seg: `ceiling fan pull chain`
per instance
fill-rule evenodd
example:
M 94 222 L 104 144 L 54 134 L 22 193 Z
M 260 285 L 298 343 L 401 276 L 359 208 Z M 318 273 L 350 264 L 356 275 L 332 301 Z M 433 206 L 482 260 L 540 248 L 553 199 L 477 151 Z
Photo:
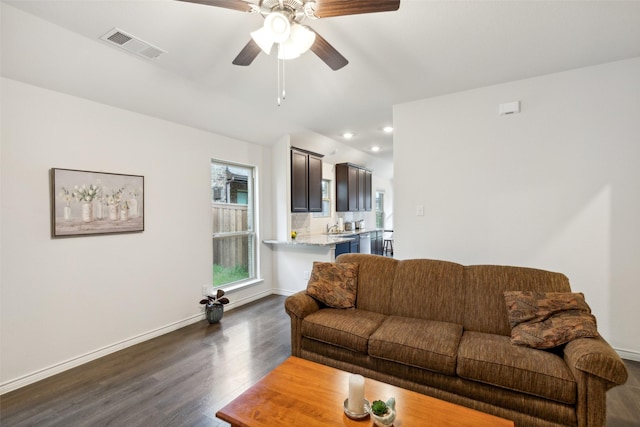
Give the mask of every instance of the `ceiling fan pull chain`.
M 279 107 L 281 104 L 281 98 L 280 96 L 281 92 L 280 87 L 281 83 L 280 74 L 280 60 L 278 59 L 276 59 L 277 63 L 277 106 Z
M 285 90 L 286 85 L 286 81 L 285 64 L 285 60 L 281 60 L 282 64 L 282 99 L 285 100 L 286 98 L 286 88 Z
M 277 106 L 280 106 L 282 101 L 286 100 L 285 79 L 285 64 L 284 60 L 277 59 L 277 80 L 278 80 L 277 84 L 278 88 L 277 89 L 278 93 L 277 98 Z

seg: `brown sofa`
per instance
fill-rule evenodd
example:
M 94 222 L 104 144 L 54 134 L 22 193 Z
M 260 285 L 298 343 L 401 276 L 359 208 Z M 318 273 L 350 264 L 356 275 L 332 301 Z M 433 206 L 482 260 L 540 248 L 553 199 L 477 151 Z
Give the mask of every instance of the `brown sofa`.
M 517 426 L 605 426 L 606 390 L 626 382 L 627 371 L 620 357 L 602 337 L 578 338 L 556 348 L 544 350 L 515 345 L 510 342 L 511 332 L 503 291 L 512 290 L 551 292 L 571 292 L 568 279 L 563 274 L 529 268 L 485 265 L 465 266 L 450 262 L 425 259 L 402 261 L 375 255 L 342 254 L 336 263 L 358 263 L 356 309 L 339 309 L 327 307 L 303 291 L 286 298 L 285 308 L 291 319 L 291 346 L 293 355 L 368 377 L 515 421 Z

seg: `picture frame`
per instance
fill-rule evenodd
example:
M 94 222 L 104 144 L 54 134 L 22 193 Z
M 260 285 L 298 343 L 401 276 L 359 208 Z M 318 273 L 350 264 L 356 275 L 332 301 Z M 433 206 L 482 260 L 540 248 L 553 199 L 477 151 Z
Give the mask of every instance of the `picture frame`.
M 53 238 L 140 232 L 144 231 L 144 176 L 57 168 L 51 168 L 50 173 L 51 205 L 51 234 Z

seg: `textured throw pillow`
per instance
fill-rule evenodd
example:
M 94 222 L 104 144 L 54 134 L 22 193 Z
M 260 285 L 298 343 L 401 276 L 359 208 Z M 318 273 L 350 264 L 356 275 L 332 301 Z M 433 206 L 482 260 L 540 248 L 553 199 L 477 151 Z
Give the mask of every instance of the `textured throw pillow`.
M 335 308 L 351 308 L 355 306 L 357 285 L 358 267 L 358 263 L 344 263 L 314 262 L 307 288 L 307 294 L 322 302 L 328 306 Z
M 594 337 L 598 336 L 596 320 L 586 302 L 582 293 L 545 292 L 523 291 L 505 291 L 504 293 L 511 329 L 511 343 L 538 349 L 549 349 L 566 343 L 574 339 L 582 337 Z

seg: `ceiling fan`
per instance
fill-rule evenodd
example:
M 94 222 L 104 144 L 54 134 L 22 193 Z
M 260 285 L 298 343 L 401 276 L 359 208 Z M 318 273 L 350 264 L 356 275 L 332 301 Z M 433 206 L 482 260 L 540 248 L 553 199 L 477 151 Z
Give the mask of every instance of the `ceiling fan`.
M 249 66 L 262 50 L 269 55 L 273 45 L 278 44 L 278 59 L 293 59 L 310 49 L 315 54 L 333 70 L 337 70 L 347 65 L 349 61 L 321 36 L 308 26 L 301 24 L 306 18 L 315 19 L 358 14 L 393 11 L 399 10 L 400 0 L 257 0 L 253 2 L 246 0 L 177 0 L 181 1 L 231 9 L 244 12 L 261 14 L 264 18 L 264 26 L 251 33 L 251 39 L 232 62 L 236 65 Z

